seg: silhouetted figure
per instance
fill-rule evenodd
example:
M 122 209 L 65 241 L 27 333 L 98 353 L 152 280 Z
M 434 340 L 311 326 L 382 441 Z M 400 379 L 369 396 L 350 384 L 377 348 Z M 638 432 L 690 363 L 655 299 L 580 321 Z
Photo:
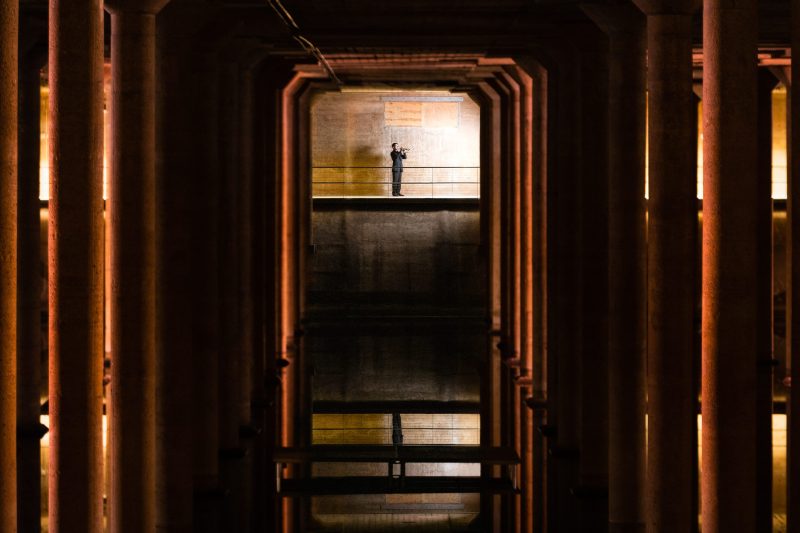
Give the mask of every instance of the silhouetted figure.
M 405 196 L 400 193 L 402 173 L 403 171 L 403 160 L 407 158 L 406 153 L 408 149 L 399 147 L 398 143 L 392 143 L 392 150 L 390 153 L 392 160 L 392 196 Z

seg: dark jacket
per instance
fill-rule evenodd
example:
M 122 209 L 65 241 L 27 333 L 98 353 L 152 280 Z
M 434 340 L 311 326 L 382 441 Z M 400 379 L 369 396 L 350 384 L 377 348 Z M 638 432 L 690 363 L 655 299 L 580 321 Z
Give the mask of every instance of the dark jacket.
M 403 162 L 402 160 L 406 158 L 406 154 L 403 152 L 391 150 L 390 155 L 393 161 L 392 168 L 394 170 L 403 170 Z

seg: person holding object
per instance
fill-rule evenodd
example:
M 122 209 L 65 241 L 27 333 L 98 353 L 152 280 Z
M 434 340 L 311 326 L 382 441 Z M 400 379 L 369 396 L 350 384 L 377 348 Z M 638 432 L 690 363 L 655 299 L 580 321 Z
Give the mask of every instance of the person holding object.
M 406 151 L 411 149 L 399 147 L 397 142 L 391 144 L 393 150 L 389 153 L 392 159 L 392 196 L 405 196 L 400 193 L 402 173 L 403 171 L 403 160 L 406 159 Z

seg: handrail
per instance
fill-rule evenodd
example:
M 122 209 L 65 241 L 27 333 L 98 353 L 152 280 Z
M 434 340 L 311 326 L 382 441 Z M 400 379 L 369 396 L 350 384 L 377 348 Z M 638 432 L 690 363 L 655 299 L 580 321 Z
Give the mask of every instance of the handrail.
M 387 165 L 374 166 L 364 165 L 353 166 L 327 165 L 312 166 L 312 195 L 317 198 L 322 197 L 379 197 L 390 196 L 394 192 L 392 167 Z M 480 166 L 427 166 L 405 165 L 400 187 L 404 196 L 436 198 L 478 198 L 480 194 Z
M 403 170 L 414 168 L 422 168 L 441 169 L 445 168 L 462 169 L 480 169 L 480 166 L 418 166 L 404 165 Z M 394 168 L 390 165 L 386 166 L 356 166 L 352 165 L 348 166 L 333 166 L 320 165 L 316 166 L 313 166 L 312 169 L 325 168 L 348 169 L 349 168 L 366 168 L 370 169 L 383 168 Z

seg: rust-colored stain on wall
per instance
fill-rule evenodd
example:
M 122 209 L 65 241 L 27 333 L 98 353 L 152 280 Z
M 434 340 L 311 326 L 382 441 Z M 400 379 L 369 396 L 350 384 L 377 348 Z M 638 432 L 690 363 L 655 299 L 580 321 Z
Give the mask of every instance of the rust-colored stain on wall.
M 400 126 L 421 127 L 423 124 L 423 102 L 384 102 L 384 109 L 385 124 L 388 126 Z
M 384 113 L 385 125 L 390 126 L 420 127 L 433 128 L 459 128 L 459 102 L 420 102 L 398 101 L 386 101 L 384 105 Z

